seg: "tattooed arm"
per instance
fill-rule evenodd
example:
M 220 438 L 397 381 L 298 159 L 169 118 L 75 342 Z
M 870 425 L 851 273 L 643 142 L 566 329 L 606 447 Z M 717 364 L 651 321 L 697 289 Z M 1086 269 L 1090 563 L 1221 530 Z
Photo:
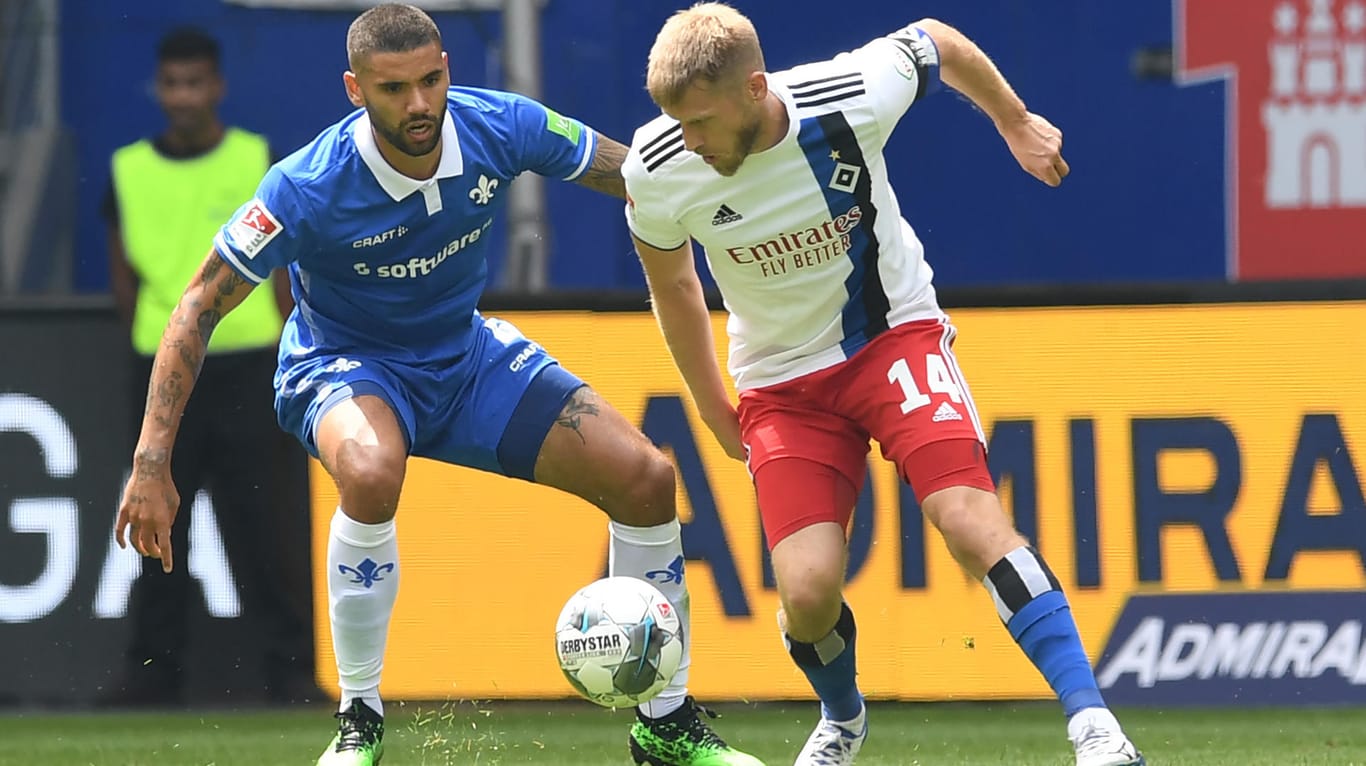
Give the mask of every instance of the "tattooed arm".
M 587 188 L 622 199 L 627 196 L 621 170 L 622 165 L 627 153 L 627 147 L 598 132 L 598 145 L 590 166 L 575 182 Z
M 161 558 L 165 572 L 172 569 L 170 527 L 180 501 L 170 475 L 171 453 L 186 402 L 201 369 L 210 336 L 221 319 L 243 301 L 255 286 L 226 265 L 219 255 L 211 250 L 174 310 L 154 360 L 140 437 L 134 454 L 133 469 L 120 509 L 115 535 L 121 547 L 125 545 L 124 528 L 131 526 L 129 539 L 140 554 Z

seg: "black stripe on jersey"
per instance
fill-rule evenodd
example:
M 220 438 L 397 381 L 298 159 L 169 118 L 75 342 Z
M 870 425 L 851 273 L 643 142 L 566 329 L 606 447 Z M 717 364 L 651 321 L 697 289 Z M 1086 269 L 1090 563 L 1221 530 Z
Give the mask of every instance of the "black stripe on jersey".
M 647 149 L 641 149 L 641 156 L 642 160 L 649 160 L 662 152 L 667 152 L 670 146 L 675 145 L 675 143 L 683 143 L 683 127 L 676 131 L 672 131 L 664 135 L 669 141 L 653 141 L 653 146 L 647 147 Z
M 684 141 L 681 132 L 668 140 L 648 150 L 640 152 L 642 161 L 648 163 L 660 155 L 666 153 L 675 148 L 683 145 Z
M 867 91 L 860 85 L 856 89 L 839 92 L 825 97 L 812 100 L 799 100 L 794 103 L 798 107 L 813 107 L 827 104 L 862 95 Z
M 651 172 L 685 150 L 684 144 L 681 139 L 675 144 L 669 144 L 672 148 L 646 165 L 647 172 Z
M 839 152 L 841 162 L 861 168 L 853 193 L 863 212 L 859 225 L 868 240 L 869 249 L 865 256 L 865 271 L 863 276 L 862 297 L 869 324 L 864 333 L 868 342 L 888 328 L 889 300 L 878 269 L 880 247 L 875 228 L 878 212 L 873 202 L 871 189 L 872 175 L 853 130 L 842 112 L 836 111 L 816 117 L 830 147 Z
M 788 87 L 796 96 L 796 91 L 812 85 L 816 85 L 849 78 L 861 78 L 858 72 L 852 72 L 808 81 L 794 84 Z
M 681 135 L 681 124 L 676 123 L 670 128 L 641 146 L 640 151 L 642 156 L 648 152 L 657 144 L 675 135 Z
M 795 100 L 800 101 L 823 94 L 846 89 L 857 88 L 861 88 L 863 84 L 861 79 L 844 82 L 836 83 L 803 91 L 799 93 L 795 92 L 793 94 Z

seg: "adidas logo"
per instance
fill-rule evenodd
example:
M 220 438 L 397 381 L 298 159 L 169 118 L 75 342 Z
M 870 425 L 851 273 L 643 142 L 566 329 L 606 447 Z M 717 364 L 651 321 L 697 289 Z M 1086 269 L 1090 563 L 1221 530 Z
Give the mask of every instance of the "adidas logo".
M 951 420 L 962 420 L 963 416 L 947 401 L 943 401 L 932 417 L 932 422 L 941 422 Z
M 722 204 L 715 213 L 711 222 L 713 226 L 718 226 L 742 220 L 743 216 L 731 209 L 728 205 Z

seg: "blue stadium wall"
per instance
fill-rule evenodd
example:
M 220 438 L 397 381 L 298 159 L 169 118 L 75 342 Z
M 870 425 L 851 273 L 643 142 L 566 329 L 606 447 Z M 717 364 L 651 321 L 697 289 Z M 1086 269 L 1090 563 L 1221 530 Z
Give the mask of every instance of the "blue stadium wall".
M 1186 88 L 1133 76 L 1130 63 L 1136 50 L 1171 44 L 1171 9 L 1167 2 L 1098 3 L 1080 0 L 1025 4 L 1008 0 L 832 3 L 827 0 L 736 0 L 757 23 L 772 70 L 832 55 L 922 16 L 935 16 L 962 28 L 993 56 L 1032 108 L 1062 127 L 1073 175 L 1062 189 L 1050 190 L 1020 172 L 987 120 L 955 96 L 941 95 L 912 110 L 887 150 L 892 176 L 908 218 L 925 240 L 941 286 L 1214 279 L 1225 276 L 1223 92 L 1220 84 Z M 98 206 L 108 182 L 107 157 L 117 146 L 157 131 L 162 123 L 148 87 L 158 37 L 175 24 L 196 23 L 211 28 L 223 42 L 229 90 L 223 114 L 232 122 L 266 133 L 281 151 L 293 150 L 348 110 L 339 74 L 345 69 L 344 34 L 352 12 L 320 13 L 243 9 L 215 0 L 63 0 L 63 115 L 79 139 L 79 232 L 75 289 L 102 292 L 108 283 Z M 656 113 L 643 90 L 643 64 L 655 30 L 679 3 L 624 0 L 549 0 L 544 11 L 544 101 L 621 140 Z M 630 288 L 642 285 L 616 201 L 555 182 L 549 186 L 553 285 L 567 288 Z M 439 14 L 456 82 L 497 87 L 503 83 L 498 56 L 500 21 L 496 14 Z

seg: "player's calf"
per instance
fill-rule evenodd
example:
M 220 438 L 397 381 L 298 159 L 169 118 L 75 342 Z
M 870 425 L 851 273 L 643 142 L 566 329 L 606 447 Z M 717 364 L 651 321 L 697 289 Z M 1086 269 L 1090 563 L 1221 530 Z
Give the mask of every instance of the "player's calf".
M 1040 554 L 1014 529 L 994 492 L 986 491 L 990 481 L 983 459 L 954 459 L 954 453 L 968 454 L 953 441 L 929 444 L 914 454 L 923 460 L 909 473 L 920 495 L 923 513 L 940 531 L 959 563 L 985 585 L 1007 630 L 1054 690 L 1068 719 L 1080 766 L 1119 766 L 1142 761 L 1107 710 L 1061 586 Z M 926 464 L 935 466 L 932 477 L 926 470 Z
M 796 766 L 847 766 L 853 763 L 867 735 L 867 712 L 856 682 L 855 642 L 857 631 L 853 613 L 848 605 L 840 602 L 834 626 L 812 641 L 797 640 L 789 630 L 784 632 L 784 641 L 795 664 L 802 670 L 821 701 L 821 717 L 795 761 Z M 792 604 L 784 607 L 788 620 L 793 611 Z
M 1069 717 L 1085 708 L 1105 706 L 1082 644 L 1067 601 L 1056 578 L 1042 558 L 1032 547 L 1020 547 L 1011 551 L 991 568 L 983 582 L 997 608 L 998 614 L 1011 635 L 1053 688 Z
M 690 661 L 690 600 L 685 579 L 685 563 L 681 540 L 681 526 L 676 516 L 675 503 L 675 475 L 672 463 L 659 451 L 651 449 L 642 456 L 634 470 L 623 476 L 628 479 L 618 491 L 604 497 L 599 504 L 609 515 L 609 573 L 614 576 L 629 576 L 642 579 L 654 585 L 678 611 L 685 633 L 683 661 L 672 682 L 653 702 L 640 706 L 643 712 L 657 716 L 672 712 L 682 705 L 685 697 Z
M 984 582 L 1009 632 L 1054 690 L 1069 720 L 1068 731 L 1076 752 L 1078 766 L 1135 766 L 1143 763 L 1143 758 L 1124 734 L 1114 716 L 1106 707 L 1082 644 L 1067 601 L 1056 578 L 1036 550 L 1026 546 L 1010 551 L 990 569 Z
M 856 683 L 856 664 L 855 641 L 857 633 L 853 612 L 847 604 L 842 604 L 835 624 L 824 635 L 813 641 L 801 641 L 784 632 L 784 641 L 794 662 L 807 677 L 822 704 L 822 718 L 843 723 L 856 719 L 863 712 L 863 700 Z
M 952 486 L 937 489 L 921 500 L 924 515 L 939 529 L 948 546 L 963 567 L 986 586 L 1008 631 L 1057 693 L 1068 717 L 1085 708 L 1104 705 L 1065 597 L 1047 564 L 1013 527 L 995 494 L 973 486 Z M 948 449 L 951 443 L 939 443 L 928 447 Z M 984 471 L 986 466 L 978 464 L 975 470 Z
M 782 539 L 772 549 L 773 565 L 783 609 L 778 618 L 785 644 L 794 662 L 805 675 L 821 701 L 823 720 L 847 722 L 860 716 L 864 706 L 856 682 L 855 644 L 856 630 L 853 612 L 841 597 L 845 560 L 845 531 L 835 523 L 823 522 L 802 529 Z

